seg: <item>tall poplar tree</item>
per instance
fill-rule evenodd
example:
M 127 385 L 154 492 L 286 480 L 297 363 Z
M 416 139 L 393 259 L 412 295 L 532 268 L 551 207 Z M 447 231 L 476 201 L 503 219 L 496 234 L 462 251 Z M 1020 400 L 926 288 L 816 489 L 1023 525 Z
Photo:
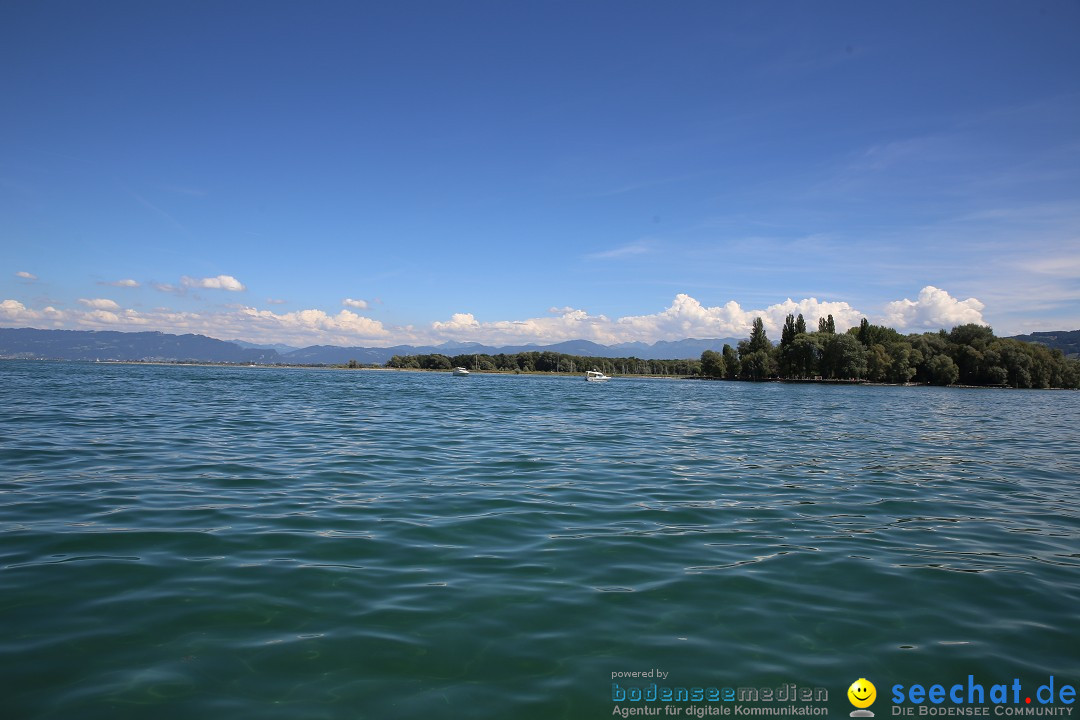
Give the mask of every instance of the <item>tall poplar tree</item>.
M 794 315 L 788 314 L 786 318 L 784 326 L 782 330 L 780 346 L 784 347 L 788 346 L 794 339 L 796 333 L 797 335 Z
M 763 321 L 761 317 L 756 317 L 753 322 L 751 334 L 749 340 L 749 352 L 763 351 L 767 352 L 772 346 L 767 336 L 763 326 Z

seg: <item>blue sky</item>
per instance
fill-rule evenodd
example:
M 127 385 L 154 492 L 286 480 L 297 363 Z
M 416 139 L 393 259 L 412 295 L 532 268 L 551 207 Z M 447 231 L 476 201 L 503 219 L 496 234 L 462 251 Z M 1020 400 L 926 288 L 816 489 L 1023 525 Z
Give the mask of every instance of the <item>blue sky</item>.
M 910 332 L 981 320 L 1002 334 L 1080 327 L 1080 4 L 1074 1 L 946 3 L 592 2 L 405 2 L 8 2 L 0 10 L 0 325 L 188 332 L 267 342 L 373 345 L 452 340 L 523 343 L 585 338 L 601 342 L 741 336 L 759 313 L 774 330 L 787 311 L 833 312 L 843 326 L 866 316 Z

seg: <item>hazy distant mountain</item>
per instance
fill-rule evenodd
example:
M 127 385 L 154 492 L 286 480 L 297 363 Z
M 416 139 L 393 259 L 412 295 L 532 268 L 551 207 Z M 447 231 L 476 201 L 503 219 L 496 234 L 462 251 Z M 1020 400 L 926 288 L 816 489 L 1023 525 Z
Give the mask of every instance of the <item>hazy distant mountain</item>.
M 734 346 L 739 342 L 733 338 L 721 339 L 690 339 L 678 341 L 661 341 L 651 345 L 643 343 L 627 343 L 611 346 L 602 345 L 586 340 L 573 340 L 548 345 L 488 346 L 476 343 L 446 343 L 436 346 L 412 346 L 404 345 L 385 348 L 314 346 L 281 354 L 285 362 L 305 364 L 343 364 L 351 360 L 367 364 L 383 364 L 395 355 L 443 354 L 449 356 L 468 354 L 486 354 L 490 355 L 548 351 L 572 355 L 613 358 L 632 357 L 649 360 L 656 359 L 697 359 L 705 349 L 720 351 L 725 343 Z
M 736 339 L 689 339 L 675 342 L 663 341 L 652 344 L 629 343 L 607 346 L 584 340 L 573 340 L 548 345 L 488 346 L 472 342 L 450 342 L 435 346 L 418 346 L 402 345 L 383 348 L 318 345 L 298 349 L 287 345 L 260 345 L 244 341 L 225 341 L 195 334 L 177 335 L 155 332 L 137 332 L 13 329 L 0 328 L 0 357 L 10 358 L 78 360 L 150 360 L 171 361 L 184 360 L 238 363 L 345 364 L 352 360 L 365 364 L 383 364 L 395 355 L 442 354 L 450 356 L 465 354 L 512 354 L 522 352 L 555 352 L 572 355 L 598 357 L 636 357 L 642 359 L 677 359 L 698 358 L 704 349 L 721 350 L 725 343 L 735 345 Z
M 1029 334 L 1013 336 L 1013 339 L 1028 342 L 1040 343 L 1054 349 L 1060 349 L 1066 356 L 1075 356 L 1080 355 L 1080 330 L 1072 331 L 1056 331 L 1034 332 Z
M 285 353 L 295 351 L 301 348 L 296 346 L 292 346 L 284 344 L 260 344 L 234 339 L 226 341 L 237 345 L 242 348 L 249 349 L 275 350 L 279 353 Z
M 245 349 L 229 342 L 194 334 L 174 335 L 157 332 L 136 332 L 18 329 L 0 328 L 0 357 L 9 358 L 78 360 L 119 360 L 194 361 L 239 363 L 260 362 L 266 363 L 281 362 L 278 353 L 272 350 Z

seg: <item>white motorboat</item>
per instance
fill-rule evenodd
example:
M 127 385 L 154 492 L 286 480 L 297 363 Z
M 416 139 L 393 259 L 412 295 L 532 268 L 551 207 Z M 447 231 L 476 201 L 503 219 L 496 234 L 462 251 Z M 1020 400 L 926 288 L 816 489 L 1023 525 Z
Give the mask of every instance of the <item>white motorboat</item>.
M 585 379 L 589 382 L 605 382 L 611 379 L 610 377 L 595 369 L 586 372 Z
M 470 371 L 463 367 L 457 367 L 453 369 L 452 374 L 455 376 L 466 376 L 470 375 Z

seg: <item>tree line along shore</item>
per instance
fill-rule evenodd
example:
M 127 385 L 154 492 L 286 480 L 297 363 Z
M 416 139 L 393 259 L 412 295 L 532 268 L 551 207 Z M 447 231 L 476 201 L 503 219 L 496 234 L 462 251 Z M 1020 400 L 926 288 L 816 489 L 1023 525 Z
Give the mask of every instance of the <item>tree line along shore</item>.
M 836 332 L 833 315 L 820 319 L 816 331 L 809 331 L 803 317 L 788 314 L 777 345 L 768 338 L 761 317 L 754 319 L 750 336 L 733 347 L 725 343 L 721 351 L 705 350 L 699 359 L 669 360 L 643 360 L 635 357 L 613 358 L 579 356 L 547 351 L 520 352 L 511 354 L 395 355 L 386 364 L 387 368 L 445 370 L 459 366 L 478 371 L 575 373 L 596 369 L 608 374 L 690 377 L 754 381 L 769 380 L 949 385 L 1026 388 L 1080 388 L 1080 359 L 1066 357 L 1061 351 L 1036 343 L 996 337 L 989 325 L 961 324 L 951 330 L 904 335 L 891 328 L 869 323 L 867 319 L 843 333 Z M 360 367 L 354 360 L 348 366 Z

